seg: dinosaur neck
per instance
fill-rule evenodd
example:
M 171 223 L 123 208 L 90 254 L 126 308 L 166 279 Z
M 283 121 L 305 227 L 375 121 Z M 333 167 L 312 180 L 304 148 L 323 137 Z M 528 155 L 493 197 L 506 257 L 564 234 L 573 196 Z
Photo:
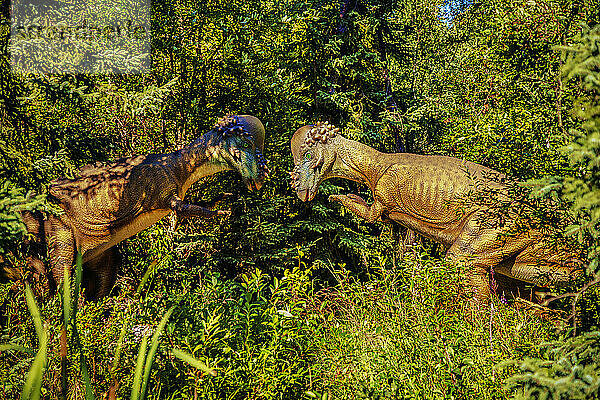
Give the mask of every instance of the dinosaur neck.
M 387 162 L 386 154 L 380 152 L 364 144 L 339 136 L 336 138 L 335 151 L 335 161 L 332 170 L 332 177 L 339 177 L 366 184 L 373 191 L 377 182 L 389 166 Z
M 182 149 L 172 154 L 173 160 L 174 172 L 179 183 L 182 197 L 190 186 L 202 178 L 231 168 L 227 163 L 218 161 L 218 155 L 219 147 L 214 144 L 214 137 L 209 133 L 198 139 Z

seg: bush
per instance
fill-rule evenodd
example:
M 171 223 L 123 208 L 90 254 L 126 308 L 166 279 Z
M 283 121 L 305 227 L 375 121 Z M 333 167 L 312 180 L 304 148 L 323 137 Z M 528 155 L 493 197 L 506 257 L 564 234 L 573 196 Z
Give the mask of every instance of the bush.
M 340 285 L 320 293 L 318 309 L 322 310 L 323 329 L 317 339 L 319 346 L 316 363 L 320 389 L 335 399 L 415 399 L 466 398 L 489 399 L 505 398 L 511 392 L 503 387 L 503 381 L 515 370 L 498 370 L 495 364 L 508 357 L 538 354 L 537 344 L 553 338 L 554 325 L 508 305 L 505 300 L 496 298 L 489 307 L 474 311 L 460 294 L 461 274 L 452 266 L 439 261 L 428 260 L 416 251 L 393 269 L 379 269 L 380 273 L 366 283 L 349 278 L 340 269 Z

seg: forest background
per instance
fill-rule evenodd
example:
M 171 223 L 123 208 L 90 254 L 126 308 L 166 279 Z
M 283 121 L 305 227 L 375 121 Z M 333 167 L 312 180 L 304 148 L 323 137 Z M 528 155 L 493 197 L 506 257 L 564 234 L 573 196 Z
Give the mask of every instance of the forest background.
M 254 114 L 267 128 L 265 152 L 272 172 L 260 193 L 248 193 L 235 173 L 222 173 L 197 183 L 188 194 L 191 201 L 211 200 L 226 191 L 235 195 L 219 205 L 232 211 L 228 218 L 182 221 L 167 218 L 119 246 L 124 260 L 113 295 L 98 302 L 81 302 L 72 322 L 64 322 L 61 308 L 67 297 L 65 293 L 41 304 L 41 317 L 31 316 L 23 285 L 2 284 L 2 346 L 0 354 L 0 393 L 5 399 L 40 395 L 44 398 L 154 398 L 250 399 L 539 398 L 597 398 L 600 386 L 598 290 L 592 285 L 569 288 L 575 294 L 554 305 L 572 317 L 561 325 L 533 315 L 497 298 L 484 312 L 472 314 L 461 297 L 458 267 L 443 262 L 443 249 L 392 224 L 367 224 L 349 212 L 327 202 L 328 194 L 353 192 L 369 198 L 368 189 L 344 180 L 327 181 L 311 204 L 299 201 L 289 186 L 288 172 L 293 166 L 288 142 L 298 126 L 326 119 L 342 129 L 344 135 L 382 151 L 455 156 L 483 164 L 529 183 L 525 199 L 534 205 L 549 197 L 569 211 L 574 221 L 564 233 L 588 248 L 590 283 L 598 276 L 600 206 L 600 8 L 595 0 L 485 0 L 474 2 L 345 0 L 340 2 L 255 0 L 153 1 L 151 13 L 152 68 L 149 73 L 125 75 L 114 72 L 133 60 L 113 55 L 102 63 L 102 69 L 89 74 L 23 74 L 11 70 L 9 54 L 10 6 L 3 2 L 0 66 L 0 242 L 4 256 L 25 233 L 15 211 L 48 208 L 43 198 L 48 182 L 60 176 L 72 176 L 85 164 L 137 154 L 173 152 L 207 130 L 225 113 Z M 66 371 L 58 355 L 60 324 L 67 325 L 70 339 Z M 135 367 L 143 361 L 150 336 L 157 347 L 148 359 L 143 380 Z M 39 388 L 28 379 L 37 367 Z

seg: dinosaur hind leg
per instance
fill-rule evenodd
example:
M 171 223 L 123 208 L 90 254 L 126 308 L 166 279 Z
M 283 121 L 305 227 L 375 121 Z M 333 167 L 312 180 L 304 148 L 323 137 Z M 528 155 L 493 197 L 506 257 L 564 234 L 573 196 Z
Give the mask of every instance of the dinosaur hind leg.
M 120 264 L 120 255 L 116 246 L 113 246 L 95 258 L 86 262 L 83 266 L 83 272 L 82 283 L 88 299 L 97 300 L 109 294 L 116 280 L 118 267 Z
M 490 299 L 490 289 L 489 272 L 491 268 L 495 263 L 497 259 L 497 251 L 489 246 L 489 241 L 492 236 L 491 232 L 480 229 L 475 219 L 467 221 L 461 232 L 446 254 L 446 259 L 456 264 L 460 270 L 466 288 L 467 295 L 480 304 L 487 304 Z
M 502 270 L 497 267 L 515 259 L 515 255 L 527 246 L 525 239 L 518 237 L 505 237 L 499 240 L 499 230 L 492 228 L 481 228 L 481 217 L 474 216 L 466 222 L 457 238 L 448 251 L 447 259 L 458 262 L 465 284 L 475 300 L 484 304 L 489 302 L 492 291 L 501 295 L 503 291 L 508 292 L 512 295 L 524 291 L 525 287 L 516 280 L 506 279 L 499 274 L 503 274 L 511 278 L 520 279 Z
M 477 256 L 453 253 L 449 252 L 445 259 L 457 265 L 463 278 L 464 290 L 467 296 L 479 304 L 488 304 L 490 297 L 490 285 L 488 273 L 489 269 L 489 265 L 477 259 Z

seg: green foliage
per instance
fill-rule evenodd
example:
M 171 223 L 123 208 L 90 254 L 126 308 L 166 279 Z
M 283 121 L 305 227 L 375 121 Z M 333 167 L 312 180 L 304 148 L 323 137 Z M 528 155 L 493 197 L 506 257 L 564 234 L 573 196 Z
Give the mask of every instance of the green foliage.
M 519 179 L 523 179 L 561 173 L 567 166 L 566 157 L 558 150 L 571 140 L 569 130 L 577 124 L 569 115 L 568 111 L 578 91 L 576 85 L 563 83 L 560 78 L 561 59 L 554 47 L 570 41 L 580 29 L 579 23 L 598 6 L 594 2 L 548 1 L 533 2 L 486 0 L 473 7 L 469 7 L 455 24 L 457 42 L 448 61 L 457 65 L 443 78 L 447 85 L 448 94 L 440 106 L 446 111 L 447 130 L 441 139 L 446 153 L 485 164 Z
M 511 390 L 516 389 L 515 399 L 596 399 L 600 390 L 600 332 L 589 332 L 578 336 L 550 343 L 542 347 L 544 349 L 542 357 L 533 359 L 526 358 L 519 366 L 519 371 L 507 380 L 507 388 Z
M 330 270 L 340 280 L 336 287 L 315 291 L 313 285 L 314 268 L 299 262 L 305 254 L 298 253 L 296 267 L 273 279 L 258 271 L 243 275 L 240 282 L 223 280 L 217 275 L 203 275 L 182 293 L 165 292 L 159 285 L 151 284 L 139 292 L 139 300 L 125 281 L 120 296 L 76 307 L 74 290 L 71 297 L 72 340 L 68 355 L 88 366 L 92 392 L 98 399 L 118 381 L 117 397 L 134 397 L 143 395 L 146 381 L 146 399 L 221 398 L 293 399 L 306 398 L 336 399 L 357 398 L 373 399 L 462 397 L 495 398 L 506 396 L 510 391 L 501 384 L 515 369 L 495 370 L 494 365 L 506 357 L 540 357 L 536 343 L 553 339 L 553 325 L 497 301 L 489 310 L 473 314 L 459 294 L 461 275 L 450 266 L 425 258 L 417 252 L 405 253 L 403 259 L 394 266 L 394 259 L 400 260 L 400 254 L 390 255 L 372 266 L 374 271 L 369 282 L 358 281 L 341 265 Z M 69 393 L 84 393 L 90 388 L 77 361 L 69 365 Z M 57 353 L 49 350 L 46 376 L 41 382 L 46 394 L 56 396 L 47 375 L 59 366 Z M 49 324 L 48 337 L 50 348 L 57 348 L 62 316 Z M 13 328 L 13 345 L 22 346 L 18 331 L 36 329 L 8 322 Z M 3 385 L 5 398 L 15 398 L 16 389 Z M 170 272 L 158 268 L 155 278 L 161 280 Z M 7 353 L 0 355 L 0 368 L 6 368 Z M 17 367 L 11 376 L 29 367 L 31 362 Z M 162 345 L 153 341 L 162 335 Z M 172 311 L 172 315 L 164 314 L 165 307 Z
M 88 369 L 88 363 L 82 344 L 78 329 L 77 318 L 82 272 L 82 257 L 78 255 L 75 278 L 71 279 L 68 268 L 66 268 L 61 293 L 62 313 L 61 342 L 63 331 L 65 335 L 68 328 L 72 330 L 72 350 L 79 351 L 79 364 L 81 376 L 83 380 L 86 400 L 92 400 L 96 398 Z M 39 348 L 30 368 L 21 393 L 21 399 L 39 399 L 44 378 L 48 364 L 48 328 L 42 317 L 31 289 L 26 283 L 25 290 L 26 303 L 34 322 L 35 332 L 39 342 Z M 159 338 L 176 306 L 172 306 L 162 318 L 153 334 L 150 344 L 150 348 L 147 353 L 147 337 L 143 338 L 137 356 L 131 391 L 131 400 L 146 399 L 150 379 L 150 375 L 159 344 Z M 203 363 L 192 356 L 177 349 L 172 349 L 173 354 L 193 367 L 214 375 L 214 371 L 207 368 Z M 15 344 L 0 344 L 0 351 L 16 351 L 32 353 L 31 349 Z M 61 380 L 62 384 L 60 397 L 64 398 L 69 391 L 68 383 L 67 370 L 61 369 Z M 113 366 L 113 371 L 118 364 L 119 356 L 122 346 L 122 340 L 127 324 L 122 328 Z M 138 295 L 145 281 L 144 279 L 137 291 Z M 66 365 L 66 359 L 64 363 L 61 354 L 61 365 Z
M 600 56 L 597 51 L 600 44 L 600 24 L 593 28 L 585 27 L 573 46 L 563 48 L 566 54 L 566 62 L 563 69 L 566 82 L 577 78 L 586 92 L 574 102 L 574 114 L 581 121 L 579 129 L 572 131 L 574 141 L 562 150 L 568 155 L 572 170 L 571 174 L 563 177 L 548 178 L 542 192 L 553 193 L 569 202 L 578 218 L 576 223 L 568 227 L 566 233 L 574 236 L 588 248 L 588 257 L 590 261 L 588 269 L 595 279 L 588 286 L 592 286 L 597 283 L 600 261 L 600 249 L 598 240 L 600 236 L 600 91 Z M 553 342 L 543 347 L 544 351 L 539 358 L 527 358 L 516 363 L 519 367 L 519 371 L 507 381 L 507 388 L 516 389 L 515 399 L 597 399 L 600 386 L 599 339 L 600 332 L 592 331 L 564 340 Z M 587 290 L 587 296 L 597 305 L 598 290 Z M 595 309 L 584 308 L 590 315 Z M 580 292 L 574 301 L 582 297 Z
M 25 211 L 32 212 L 39 211 L 53 213 L 58 213 L 57 209 L 45 201 L 45 195 L 36 195 L 31 192 L 25 195 L 25 190 L 21 188 L 16 187 L 9 181 L 0 182 L 0 278 L 11 277 L 14 279 L 21 275 L 19 267 L 23 267 L 26 255 L 22 253 L 19 244 L 23 239 L 27 238 L 27 230 L 20 213 Z
M 310 358 L 310 335 L 316 327 L 305 317 L 304 298 L 310 285 L 310 271 L 296 269 L 286 272 L 285 276 L 270 283 L 268 277 L 259 271 L 243 275 L 241 284 L 224 283 L 216 276 L 203 278 L 202 286 L 185 296 L 179 306 L 180 312 L 176 323 L 169 324 L 167 331 L 177 339 L 182 349 L 210 368 L 214 372 L 200 375 L 194 370 L 178 367 L 178 363 L 171 362 L 163 367 L 161 373 L 172 377 L 166 380 L 187 383 L 160 387 L 174 398 L 184 398 L 196 392 L 199 398 L 215 399 L 224 398 L 300 398 L 309 378 Z M 197 325 L 201 329 L 193 329 Z
M 164 329 L 167 322 L 174 310 L 174 307 L 171 307 L 162 318 L 155 331 L 150 342 L 151 346 L 146 355 L 147 337 L 143 337 L 138 354 L 134 376 L 133 387 L 131 391 L 131 400 L 144 400 L 147 395 L 148 386 L 150 374 L 155 357 L 159 342 L 159 337 Z
M 580 130 L 574 133 L 575 140 L 564 149 L 577 173 L 571 176 L 566 176 L 562 182 L 562 194 L 564 198 L 573 203 L 573 211 L 584 214 L 584 220 L 582 224 L 571 227 L 570 232 L 574 233 L 579 232 L 580 240 L 583 240 L 583 234 L 589 235 L 591 244 L 587 253 L 590 260 L 589 271 L 597 274 L 600 270 L 600 55 L 598 51 L 600 44 L 600 24 L 592 29 L 586 28 L 575 45 L 566 50 L 568 55 L 564 70 L 566 79 L 579 78 L 587 94 L 576 101 L 574 113 L 582 121 Z
M 19 211 L 32 211 L 39 208 L 44 200 L 44 196 L 25 196 L 22 189 L 16 188 L 7 181 L 0 183 L 0 258 L 6 257 L 13 252 L 9 251 L 14 249 L 14 245 L 20 241 L 26 236 L 27 232 L 25 225 L 20 218 L 18 214 Z

